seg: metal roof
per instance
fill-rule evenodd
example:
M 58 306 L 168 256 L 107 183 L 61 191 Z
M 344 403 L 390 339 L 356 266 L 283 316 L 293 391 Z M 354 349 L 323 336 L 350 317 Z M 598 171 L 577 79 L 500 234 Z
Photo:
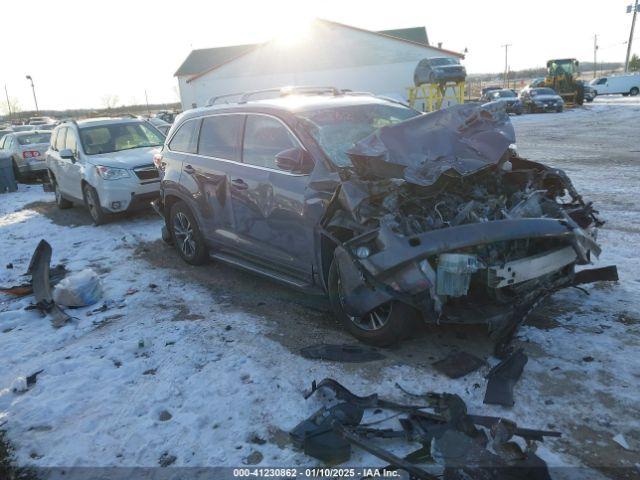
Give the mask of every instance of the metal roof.
M 247 44 L 243 45 L 238 45 L 212 48 L 193 50 L 184 61 L 177 71 L 175 72 L 174 76 L 191 76 L 202 72 L 212 67 L 226 62 L 257 46 L 257 44 Z
M 376 33 L 387 35 L 422 44 L 429 45 L 429 43 L 426 28 L 424 27 L 413 27 L 409 28 L 386 30 L 379 31 Z

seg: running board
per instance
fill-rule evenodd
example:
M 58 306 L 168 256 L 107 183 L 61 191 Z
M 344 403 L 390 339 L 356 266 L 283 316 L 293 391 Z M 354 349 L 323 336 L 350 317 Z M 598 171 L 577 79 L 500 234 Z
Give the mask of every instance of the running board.
M 314 290 L 313 285 L 299 280 L 294 277 L 274 271 L 265 267 L 261 267 L 259 266 L 234 256 L 220 252 L 211 252 L 210 257 L 232 266 L 236 267 L 267 277 L 271 279 L 285 284 L 294 288 L 307 291 Z

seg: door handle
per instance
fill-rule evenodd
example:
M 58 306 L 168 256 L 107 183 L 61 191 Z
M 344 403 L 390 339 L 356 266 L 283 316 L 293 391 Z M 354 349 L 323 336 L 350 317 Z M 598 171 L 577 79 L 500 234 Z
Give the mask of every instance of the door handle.
M 243 180 L 239 178 L 237 179 L 233 179 L 232 182 L 233 186 L 238 190 L 244 190 L 248 189 L 248 184 Z
M 183 171 L 189 174 L 191 174 L 195 173 L 195 169 L 191 165 L 187 165 L 183 167 Z

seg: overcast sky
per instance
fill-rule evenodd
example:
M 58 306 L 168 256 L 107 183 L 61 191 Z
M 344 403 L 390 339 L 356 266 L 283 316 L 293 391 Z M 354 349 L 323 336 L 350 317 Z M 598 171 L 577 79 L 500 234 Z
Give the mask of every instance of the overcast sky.
M 177 84 L 173 74 L 191 49 L 266 41 L 299 19 L 318 17 L 372 30 L 426 26 L 431 44 L 443 43 L 443 47 L 458 51 L 469 50 L 465 64 L 471 73 L 502 71 L 504 64 L 504 44 L 510 42 L 509 63 L 512 70 L 544 65 L 548 58 L 574 57 L 583 60 L 593 60 L 593 34 L 599 34 L 599 61 L 624 61 L 631 18 L 624 10 L 633 0 L 602 0 L 472 1 L 394 0 L 390 1 L 304 0 L 227 0 L 223 1 L 107 0 L 102 1 L 46 0 L 4 0 L 1 9 L 3 46 L 0 67 L 0 89 L 6 83 L 10 97 L 16 97 L 23 110 L 33 109 L 33 100 L 26 74 L 33 75 L 40 109 L 59 109 L 81 107 L 102 107 L 104 95 L 118 95 L 119 104 L 143 103 L 145 88 L 151 103 L 178 101 Z M 640 28 L 638 24 L 634 51 L 640 52 Z

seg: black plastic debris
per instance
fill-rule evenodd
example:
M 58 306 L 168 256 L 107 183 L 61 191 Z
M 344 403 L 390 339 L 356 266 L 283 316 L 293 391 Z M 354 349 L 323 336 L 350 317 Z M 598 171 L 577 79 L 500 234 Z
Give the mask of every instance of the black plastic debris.
M 310 359 L 316 359 L 330 361 L 352 363 L 359 363 L 380 360 L 387 358 L 374 348 L 358 345 L 347 344 L 343 345 L 329 344 L 319 344 L 302 348 L 300 352 L 303 357 Z
M 44 371 L 45 370 L 39 370 L 26 377 L 26 382 L 27 388 L 31 388 L 32 386 L 36 384 L 38 375 Z
M 32 281 L 28 281 L 19 285 L 9 286 L 0 286 L 0 293 L 9 294 L 18 297 L 24 296 L 33 293 Z M 67 275 L 68 271 L 64 265 L 57 265 L 49 270 L 49 282 L 52 287 L 58 283 Z
M 599 281 L 618 281 L 619 279 L 616 266 L 606 266 L 606 267 L 590 269 L 583 269 L 575 274 L 574 285 L 577 285 L 591 283 Z
M 487 376 L 488 382 L 484 400 L 484 404 L 496 404 L 510 407 L 514 405 L 513 389 L 519 379 L 528 360 L 522 349 L 519 349 L 493 368 Z
M 451 354 L 444 358 L 432 364 L 436 370 L 450 378 L 454 379 L 462 377 L 476 370 L 486 363 L 483 360 L 471 354 L 464 351 L 460 351 Z
M 324 406 L 293 429 L 290 434 L 295 447 L 330 465 L 349 461 L 353 445 L 389 463 L 386 467 L 378 469 L 375 476 L 385 477 L 385 472 L 403 470 L 409 474 L 410 478 L 428 480 L 442 479 L 447 480 L 512 480 L 521 479 L 550 480 L 545 462 L 535 454 L 535 442 L 550 436 L 560 436 L 559 432 L 520 428 L 515 422 L 502 418 L 469 414 L 465 403 L 458 395 L 443 393 L 408 394 L 423 401 L 423 405 L 407 405 L 380 398 L 377 394 L 358 396 L 333 379 L 327 378 L 318 383 L 314 381 L 305 398 L 322 389 L 334 395 L 323 395 Z M 393 439 L 395 448 L 399 448 L 398 441 L 422 445 L 418 449 L 402 457 L 380 446 L 381 439 Z M 399 412 L 386 418 L 386 423 L 399 423 L 398 428 L 378 422 L 361 423 L 368 409 L 379 413 L 379 409 Z M 513 437 L 522 437 L 526 446 L 514 441 Z
M 64 325 L 71 317 L 64 312 L 54 301 L 52 296 L 50 280 L 50 262 L 52 254 L 52 249 L 49 243 L 41 239 L 31 259 L 27 273 L 31 275 L 34 295 L 38 306 L 42 313 L 51 315 L 51 323 L 53 327 L 58 328 Z

